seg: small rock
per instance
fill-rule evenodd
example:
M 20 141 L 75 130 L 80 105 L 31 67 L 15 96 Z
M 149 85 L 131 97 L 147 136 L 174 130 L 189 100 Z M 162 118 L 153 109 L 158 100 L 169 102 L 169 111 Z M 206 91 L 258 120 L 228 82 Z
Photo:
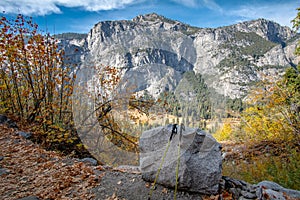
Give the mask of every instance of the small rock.
M 98 161 L 92 158 L 84 158 L 79 161 L 89 164 L 91 164 L 93 166 L 97 166 L 98 165 Z
M 278 192 L 271 189 L 266 189 L 264 190 L 263 191 L 263 195 L 264 199 L 271 200 L 286 200 L 286 199 L 283 194 L 282 192 Z
M 229 180 L 235 185 L 235 187 L 239 188 L 243 188 L 243 186 L 240 180 L 233 179 Z
M 10 128 L 18 128 L 17 124 L 12 120 L 8 118 L 7 117 L 7 116 L 0 114 L 0 124 L 5 124 Z
M 230 188 L 229 191 L 232 195 L 233 199 L 238 199 L 240 195 L 241 189 L 239 188 Z
M 259 186 L 269 189 L 271 189 L 277 191 L 279 191 L 285 188 L 282 187 L 282 186 L 274 182 L 270 181 L 263 181 L 257 184 L 257 186 Z
M 75 159 L 70 158 L 66 158 L 61 160 L 64 167 L 65 166 L 71 166 L 75 163 Z
M 96 169 L 93 170 L 93 171 L 96 176 L 100 177 L 104 172 Z
M 219 187 L 220 192 L 221 191 L 225 190 L 225 186 L 226 182 L 223 178 L 220 180 Z
M 17 130 L 18 127 L 16 123 L 17 122 L 12 121 L 14 120 L 8 119 L 7 119 L 6 123 L 9 128 L 16 128 Z
M 241 195 L 246 198 L 251 199 L 256 199 L 257 197 L 255 193 L 245 192 L 247 191 L 241 191 Z
M 25 132 L 21 131 L 19 131 L 18 134 L 23 137 L 23 138 L 28 139 L 32 136 L 32 133 Z
M 263 181 L 259 183 L 258 182 L 257 186 L 273 190 L 274 191 L 281 192 L 279 193 L 284 193 L 288 196 L 294 198 L 299 198 L 300 200 L 300 191 L 289 189 L 287 189 L 276 183 L 271 181 Z
M 242 196 L 237 199 L 239 200 L 252 200 L 254 199 L 249 199 Z
M 17 200 L 38 200 L 40 199 L 36 196 L 26 196 L 28 197 L 24 197 Z
M 127 165 L 122 165 L 120 166 L 119 166 L 113 169 L 114 170 L 124 172 L 134 173 L 139 174 L 140 172 L 140 168 L 139 166 Z
M 0 176 L 4 175 L 5 174 L 9 174 L 9 170 L 5 168 L 0 168 Z
M 0 156 L 0 161 L 1 161 L 5 158 L 3 156 Z
M 252 193 L 255 193 L 256 191 L 257 186 L 255 186 L 242 180 L 239 180 L 239 181 L 242 185 L 242 190 Z
M 258 199 L 262 199 L 262 193 L 263 191 L 262 187 L 257 187 L 256 191 L 256 195 Z
M 0 124 L 6 123 L 5 122 L 9 119 L 4 115 L 0 114 Z

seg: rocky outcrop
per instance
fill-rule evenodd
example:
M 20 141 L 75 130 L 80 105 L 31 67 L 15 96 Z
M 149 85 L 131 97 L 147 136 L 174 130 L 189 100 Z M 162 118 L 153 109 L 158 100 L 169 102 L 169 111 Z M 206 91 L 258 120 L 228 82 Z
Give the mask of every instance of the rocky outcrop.
M 242 22 L 232 26 L 232 29 L 241 32 L 254 32 L 265 39 L 276 43 L 283 43 L 290 38 L 294 36 L 295 33 L 288 27 L 284 26 L 280 26 L 280 25 L 271 21 L 264 19 L 257 19 L 259 20 L 254 20 L 250 21 Z
M 294 56 L 294 50 L 299 37 L 290 28 L 281 26 L 274 22 L 263 19 L 243 22 L 230 26 L 215 28 L 196 28 L 153 13 L 145 15 L 138 16 L 132 20 L 108 21 L 100 22 L 93 27 L 86 38 L 74 39 L 62 39 L 61 45 L 66 47 L 66 56 L 72 60 L 72 64 L 80 64 L 85 66 L 108 65 L 122 68 L 125 80 L 130 80 L 128 87 L 135 87 L 134 91 L 142 91 L 147 90 L 152 96 L 156 97 L 162 92 L 168 90 L 174 90 L 181 79 L 184 72 L 192 70 L 203 75 L 209 87 L 213 88 L 219 93 L 233 98 L 245 96 L 251 84 L 262 79 L 262 73 L 279 76 L 287 66 L 295 66 L 299 61 L 299 57 Z
M 223 192 L 225 191 L 229 192 L 232 196 L 232 199 L 239 200 L 257 199 L 264 200 L 273 200 L 278 199 L 282 200 L 291 199 L 300 199 L 300 191 L 285 188 L 276 183 L 269 181 L 263 181 L 257 184 L 251 184 L 241 180 L 234 179 L 229 177 L 223 176 L 221 181 L 220 188 Z
M 153 182 L 159 172 L 157 183 L 161 184 L 165 186 L 174 188 L 176 181 L 175 173 L 179 162 L 178 175 L 178 188 L 184 190 L 206 194 L 216 194 L 219 189 L 219 184 L 221 177 L 221 169 L 222 161 L 220 144 L 210 135 L 198 129 L 186 128 L 186 130 L 182 132 L 182 135 L 179 133 L 172 138 L 174 127 L 170 126 L 160 127 L 143 132 L 143 133 L 140 139 L 140 165 L 142 176 L 144 180 Z M 178 145 L 180 145 L 180 150 L 178 150 Z M 170 138 L 172 141 L 168 142 Z M 183 127 L 179 127 L 180 130 Z
M 264 191 L 267 195 L 270 190 L 283 194 L 282 195 L 282 196 L 286 196 L 297 199 L 300 199 L 300 191 L 289 189 L 285 188 L 278 184 L 274 182 L 268 181 L 263 181 L 255 185 L 257 186 L 257 187 L 262 189 L 262 195 L 264 195 Z M 271 196 L 270 194 L 269 192 L 269 196 Z M 269 191 L 266 191 L 267 190 Z

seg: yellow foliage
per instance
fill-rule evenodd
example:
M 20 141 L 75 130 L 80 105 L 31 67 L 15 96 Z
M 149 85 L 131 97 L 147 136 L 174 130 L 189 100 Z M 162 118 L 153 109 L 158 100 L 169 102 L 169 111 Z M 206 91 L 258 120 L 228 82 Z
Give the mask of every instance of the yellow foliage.
M 282 111 L 287 109 L 279 103 L 283 101 L 281 98 L 276 98 L 276 102 L 273 95 L 270 96 L 264 96 L 264 99 L 268 98 L 269 103 L 266 104 L 260 103 L 262 101 L 257 101 L 257 103 L 246 109 L 242 114 L 242 130 L 244 133 L 245 138 L 258 141 L 265 140 L 282 140 L 289 141 L 294 139 L 294 135 L 293 130 L 288 121 L 287 117 L 289 117 L 289 113 L 284 114 Z
M 299 87 L 299 82 L 297 82 L 297 76 L 300 77 L 295 70 L 286 70 L 285 78 L 276 81 L 271 77 L 265 77 L 264 81 L 260 83 L 257 88 L 252 91 L 248 97 L 248 108 L 244 110 L 241 116 L 241 125 L 242 137 L 245 139 L 249 139 L 254 141 L 269 140 L 277 140 L 289 142 L 293 140 L 298 141 L 300 140 L 300 123 L 299 110 L 298 113 L 300 97 L 299 92 L 293 88 Z
M 300 173 L 299 167 L 300 161 L 300 154 L 295 150 L 291 150 L 288 153 L 288 157 L 272 156 L 257 156 L 248 158 L 247 161 L 238 160 L 232 161 L 225 161 L 223 164 L 223 175 L 228 176 L 246 181 L 250 183 L 257 183 L 264 180 L 268 180 L 276 182 L 285 187 L 300 190 L 300 178 L 299 180 Z
M 297 68 L 293 67 L 288 68 L 281 80 L 274 80 L 274 77 L 264 77 L 264 80 L 251 92 L 247 98 L 248 102 L 248 106 L 241 115 L 241 123 L 239 127 L 239 139 L 252 143 L 257 144 L 261 141 L 265 141 L 267 145 L 271 140 L 282 146 L 263 145 L 264 152 L 259 151 L 261 154 L 254 154 L 256 151 L 248 151 L 253 153 L 243 159 L 226 160 L 223 164 L 223 175 L 241 179 L 251 183 L 256 183 L 264 180 L 268 180 L 276 182 L 285 187 L 300 190 L 300 180 L 300 156 L 299 152 L 300 132 L 300 66 L 299 63 Z M 297 30 L 300 28 L 300 8 L 298 8 L 298 16 L 293 20 L 294 26 Z M 296 55 L 300 55 L 300 44 L 296 50 Z M 271 148 L 274 148 L 272 153 Z
M 215 138 L 219 141 L 223 141 L 230 140 L 231 137 L 232 139 L 233 128 L 232 130 L 232 125 L 229 123 L 224 123 L 222 127 L 218 130 L 216 132 L 214 135 Z

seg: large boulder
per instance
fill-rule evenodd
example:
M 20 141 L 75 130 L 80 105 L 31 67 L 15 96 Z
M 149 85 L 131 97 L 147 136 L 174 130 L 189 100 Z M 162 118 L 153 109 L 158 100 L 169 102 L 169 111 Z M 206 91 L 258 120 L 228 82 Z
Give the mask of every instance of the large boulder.
M 191 128 L 187 128 L 182 132 L 182 136 L 180 138 L 180 130 L 183 127 L 178 127 L 178 133 L 173 137 L 168 146 L 168 142 L 173 130 L 172 125 L 160 127 L 143 132 L 140 139 L 140 166 L 142 174 L 142 178 L 146 181 L 153 182 L 159 169 L 161 169 L 156 183 L 169 187 L 174 187 L 176 182 L 176 171 L 178 160 L 180 160 L 178 175 L 178 189 L 179 189 L 206 194 L 216 194 L 219 188 L 219 184 L 222 177 L 222 166 L 221 145 L 209 134 L 199 129 Z M 179 143 L 180 145 L 180 153 L 178 157 L 178 154 Z

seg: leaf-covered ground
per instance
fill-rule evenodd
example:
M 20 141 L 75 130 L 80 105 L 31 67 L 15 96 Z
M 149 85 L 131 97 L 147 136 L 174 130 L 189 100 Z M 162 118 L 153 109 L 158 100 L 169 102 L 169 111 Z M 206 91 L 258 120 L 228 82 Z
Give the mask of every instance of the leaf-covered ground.
M 0 195 L 1 199 L 16 199 L 28 196 L 36 196 L 42 199 L 92 199 L 94 195 L 89 190 L 99 184 L 101 178 L 94 173 L 96 167 L 92 167 L 73 158 L 64 157 L 54 152 L 44 150 L 34 143 L 19 136 L 15 130 L 8 128 L 4 125 L 0 125 L 0 153 L 1 159 L 0 164 L 0 168 L 3 173 L 0 177 Z M 101 170 L 101 166 L 97 168 Z

